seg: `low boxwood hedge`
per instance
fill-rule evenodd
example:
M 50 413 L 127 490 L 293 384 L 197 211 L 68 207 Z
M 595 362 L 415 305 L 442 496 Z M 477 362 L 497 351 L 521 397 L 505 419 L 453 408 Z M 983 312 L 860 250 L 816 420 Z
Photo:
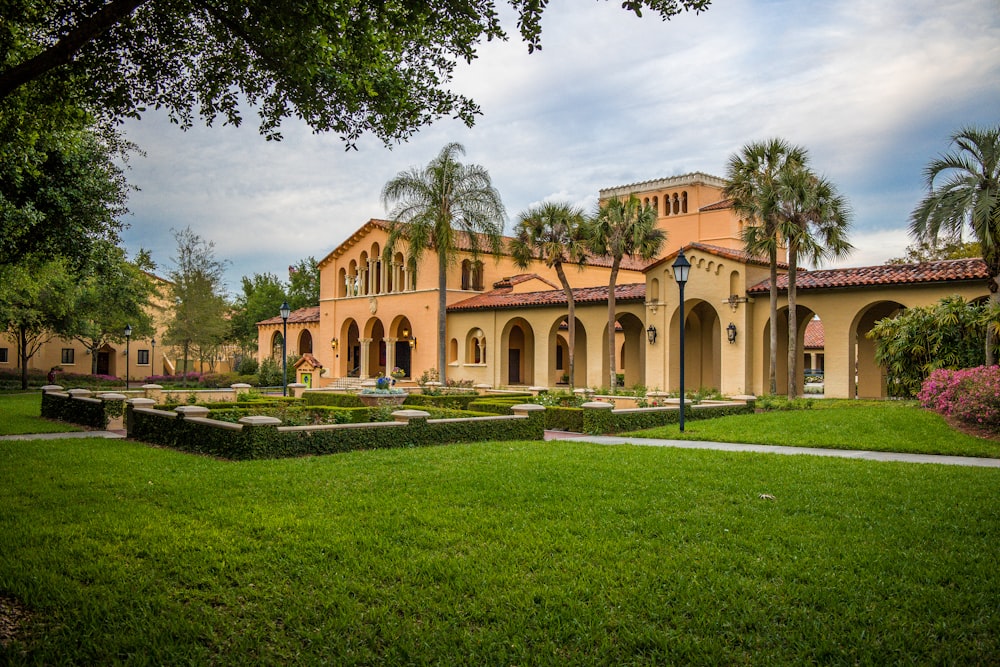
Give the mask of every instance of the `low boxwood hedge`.
M 589 409 L 583 408 L 583 432 L 591 434 L 606 434 L 645 429 L 679 422 L 679 410 L 663 408 L 616 412 L 608 409 Z M 754 413 L 754 404 L 751 400 L 748 404 L 728 405 L 686 406 L 685 420 L 705 419 L 738 414 Z

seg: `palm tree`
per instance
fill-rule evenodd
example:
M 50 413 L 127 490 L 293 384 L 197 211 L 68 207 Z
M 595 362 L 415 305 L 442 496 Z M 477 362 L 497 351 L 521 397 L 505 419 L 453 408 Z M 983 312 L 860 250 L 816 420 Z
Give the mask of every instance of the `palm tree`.
M 994 310 L 1000 306 L 1000 127 L 982 128 L 969 126 L 964 128 L 950 138 L 956 149 L 930 162 L 924 170 L 928 193 L 911 215 L 910 234 L 918 239 L 935 241 L 941 233 L 960 239 L 965 231 L 969 230 L 978 242 L 989 273 L 990 304 Z M 987 366 L 995 363 L 995 331 L 991 327 L 986 335 L 985 352 Z M 940 176 L 944 181 L 935 186 Z
M 788 398 L 798 396 L 797 301 L 797 273 L 800 256 L 816 265 L 829 258 L 847 256 L 854 248 L 847 240 L 846 234 L 849 227 L 851 214 L 847 203 L 829 180 L 817 176 L 803 166 L 783 170 L 777 180 L 777 212 L 781 233 L 788 242 Z
M 655 208 L 647 204 L 643 205 L 637 196 L 633 194 L 625 200 L 612 198 L 599 208 L 587 232 L 589 246 L 592 252 L 599 255 L 607 255 L 613 259 L 609 280 L 608 309 L 608 331 L 609 386 L 613 394 L 616 386 L 615 341 L 616 303 L 615 289 L 621 262 L 625 256 L 649 260 L 658 254 L 666 238 L 666 232 L 656 226 L 657 213 Z
M 780 138 L 747 144 L 740 152 L 730 157 L 727 169 L 728 184 L 724 190 L 724 196 L 730 199 L 733 210 L 747 222 L 741 233 L 745 251 L 752 256 L 768 256 L 770 271 L 770 351 L 769 390 L 772 395 L 777 393 L 776 369 L 777 359 L 777 300 L 778 254 L 785 247 L 778 210 L 777 180 L 782 173 L 804 165 L 808 159 L 805 149 L 792 145 Z
M 384 256 L 390 261 L 396 244 L 405 239 L 408 262 L 417 263 L 425 249 L 435 251 L 438 261 L 438 369 L 442 383 L 446 382 L 446 318 L 448 269 L 460 248 L 467 246 L 475 259 L 483 249 L 498 257 L 502 249 L 502 232 L 506 214 L 499 192 L 493 187 L 488 171 L 479 165 L 466 165 L 455 159 L 466 151 L 460 143 L 448 143 L 424 169 L 414 167 L 398 174 L 385 185 L 382 191 L 382 200 L 387 209 L 394 204 Z
M 575 352 L 576 338 L 575 299 L 564 268 L 564 262 L 576 263 L 580 269 L 586 261 L 587 251 L 585 240 L 585 216 L 583 210 L 570 204 L 548 202 L 522 212 L 519 216 L 514 240 L 510 248 L 515 263 L 521 268 L 527 268 L 532 260 L 541 260 L 549 267 L 554 269 L 561 283 L 568 302 L 568 343 L 569 387 L 573 389 L 575 378 Z

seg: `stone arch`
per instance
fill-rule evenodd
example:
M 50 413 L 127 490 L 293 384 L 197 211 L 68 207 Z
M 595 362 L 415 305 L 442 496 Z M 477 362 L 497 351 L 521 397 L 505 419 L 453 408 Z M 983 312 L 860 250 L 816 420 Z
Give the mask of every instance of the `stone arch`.
M 687 299 L 685 305 L 685 392 L 695 391 L 701 388 L 721 389 L 722 380 L 721 361 L 722 345 L 726 337 L 719 313 L 713 305 L 701 299 Z M 680 381 L 680 308 L 675 308 L 671 316 L 669 342 L 671 348 L 668 381 L 670 391 L 679 391 Z
M 382 261 L 380 245 L 376 242 L 372 242 L 370 253 L 371 260 L 370 269 L 372 273 L 370 283 L 370 293 L 375 294 L 379 294 L 383 293 L 382 269 Z
M 569 344 L 568 317 L 562 316 L 553 321 L 548 333 L 549 367 L 547 373 L 548 380 L 547 384 L 551 386 L 562 383 L 563 376 L 569 374 Z M 588 361 L 587 356 L 587 335 L 586 328 L 580 319 L 576 317 L 575 344 L 575 369 L 572 386 L 586 386 Z
M 362 374 L 371 377 L 376 377 L 380 374 L 386 375 L 386 351 L 385 328 L 379 317 L 369 318 L 365 325 L 365 338 L 369 341 L 367 347 L 367 356 L 362 348 Z
M 508 321 L 504 326 L 501 333 L 500 384 L 513 385 L 534 385 L 534 369 L 535 339 L 532 327 L 524 318 L 516 317 Z
M 280 330 L 272 333 L 270 346 L 272 359 L 273 358 L 281 361 L 282 343 L 283 338 Z
M 457 364 L 459 361 L 459 347 L 457 338 L 450 338 L 448 346 L 448 357 L 447 362 L 450 364 Z
M 391 322 L 389 329 L 386 366 L 390 372 L 395 368 L 401 369 L 406 377 L 412 377 L 412 353 L 417 340 L 410 320 L 404 315 L 397 315 Z
M 654 277 L 650 279 L 647 297 L 647 302 L 654 305 L 659 303 L 660 297 L 660 283 L 659 279 Z
M 346 297 L 348 294 L 347 282 L 348 278 L 347 272 L 345 268 L 341 267 L 338 272 L 337 287 L 337 296 L 341 298 Z
M 778 308 L 776 366 L 776 391 L 778 395 L 788 395 L 788 305 Z M 807 323 L 814 317 L 815 312 L 807 306 L 797 303 L 797 323 L 796 352 L 798 360 L 799 377 L 795 378 L 800 392 L 804 387 L 805 353 L 804 342 Z M 770 361 L 770 324 L 769 317 L 764 326 L 761 348 L 763 352 L 762 368 L 763 376 L 763 393 L 769 393 Z
M 393 270 L 395 276 L 393 280 L 393 290 L 396 292 L 406 291 L 411 288 L 406 284 L 406 278 L 407 274 L 406 267 L 407 265 L 404 256 L 402 252 L 398 252 L 394 255 L 393 262 Z
M 356 296 L 360 294 L 360 277 L 358 271 L 358 265 L 356 261 L 352 259 L 349 264 L 347 275 L 347 281 L 345 281 L 348 296 Z
M 359 284 L 358 295 L 368 295 L 370 288 L 370 267 L 368 254 L 366 251 L 362 251 L 358 262 L 359 278 Z
M 313 338 L 311 333 L 308 329 L 304 329 L 299 335 L 298 339 L 297 352 L 300 355 L 313 352 Z
M 355 377 L 360 373 L 360 356 L 361 352 L 360 339 L 360 329 L 358 323 L 352 318 L 348 318 L 342 323 L 341 328 L 339 346 L 343 361 L 338 366 L 339 370 L 338 374 Z
M 469 330 L 466 336 L 465 351 L 465 364 L 485 365 L 486 361 L 486 336 L 482 329 L 478 327 L 474 327 Z
M 639 317 L 629 312 L 616 312 L 615 342 L 616 358 L 616 372 L 624 377 L 624 382 L 622 386 L 629 387 L 645 383 L 646 350 L 647 342 L 644 323 Z M 610 382 L 610 370 L 606 352 L 608 344 L 607 335 L 607 327 L 604 327 L 602 342 L 602 377 L 604 381 Z
M 865 398 L 887 398 L 886 372 L 875 363 L 875 343 L 866 336 L 876 322 L 886 317 L 891 317 L 906 308 L 903 304 L 892 300 L 880 300 L 868 304 L 857 312 L 852 321 L 848 346 L 848 370 L 855 373 L 855 382 L 848 387 L 848 395 L 852 397 Z

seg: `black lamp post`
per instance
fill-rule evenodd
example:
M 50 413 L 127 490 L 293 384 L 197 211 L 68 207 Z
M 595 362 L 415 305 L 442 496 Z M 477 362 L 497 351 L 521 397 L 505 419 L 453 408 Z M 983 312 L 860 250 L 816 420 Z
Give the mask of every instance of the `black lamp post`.
M 132 334 L 132 328 L 130 324 L 126 324 L 124 331 L 124 334 L 126 338 L 126 364 L 125 385 L 125 389 L 128 389 L 129 374 L 130 338 Z
M 156 343 L 155 338 L 151 338 L 151 347 L 152 347 L 150 363 L 150 375 L 155 375 L 155 345 Z
M 287 349 L 287 323 L 290 313 L 290 308 L 285 300 L 280 308 L 280 313 L 283 323 L 282 352 L 283 386 L 283 396 L 287 396 L 287 359 L 286 355 Z
M 682 248 L 672 266 L 675 279 L 679 287 L 680 302 L 680 400 L 679 431 L 684 432 L 685 398 L 685 326 L 684 303 L 684 288 L 688 278 L 691 264 L 684 255 Z

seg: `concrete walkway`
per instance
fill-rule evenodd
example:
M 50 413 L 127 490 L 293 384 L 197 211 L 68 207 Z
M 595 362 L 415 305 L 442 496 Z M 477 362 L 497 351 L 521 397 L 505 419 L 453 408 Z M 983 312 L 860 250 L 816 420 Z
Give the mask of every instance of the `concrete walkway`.
M 590 436 L 571 432 L 545 431 L 545 440 L 563 440 L 608 445 L 619 445 L 623 444 L 739 452 L 767 453 L 785 455 L 807 455 L 880 461 L 886 461 L 979 467 L 1000 468 L 1000 459 L 988 458 L 851 450 L 780 446 L 702 441 L 673 440 L 609 436 Z M 120 439 L 125 437 L 124 431 L 82 431 L 78 432 L 26 434 L 0 436 L 0 440 L 26 440 L 76 438 L 99 438 Z
M 643 446 L 672 447 L 686 449 L 705 449 L 723 451 L 765 453 L 787 455 L 808 455 L 869 460 L 966 466 L 1000 468 L 1000 459 L 972 457 L 851 450 L 731 443 L 608 436 L 591 436 L 568 432 L 546 431 L 545 440 L 564 440 L 609 445 L 629 444 Z
M 45 433 L 6 435 L 0 436 L 0 441 L 5 440 L 44 440 L 74 438 L 101 438 L 120 439 L 125 438 L 125 431 L 77 431 L 79 432 Z

